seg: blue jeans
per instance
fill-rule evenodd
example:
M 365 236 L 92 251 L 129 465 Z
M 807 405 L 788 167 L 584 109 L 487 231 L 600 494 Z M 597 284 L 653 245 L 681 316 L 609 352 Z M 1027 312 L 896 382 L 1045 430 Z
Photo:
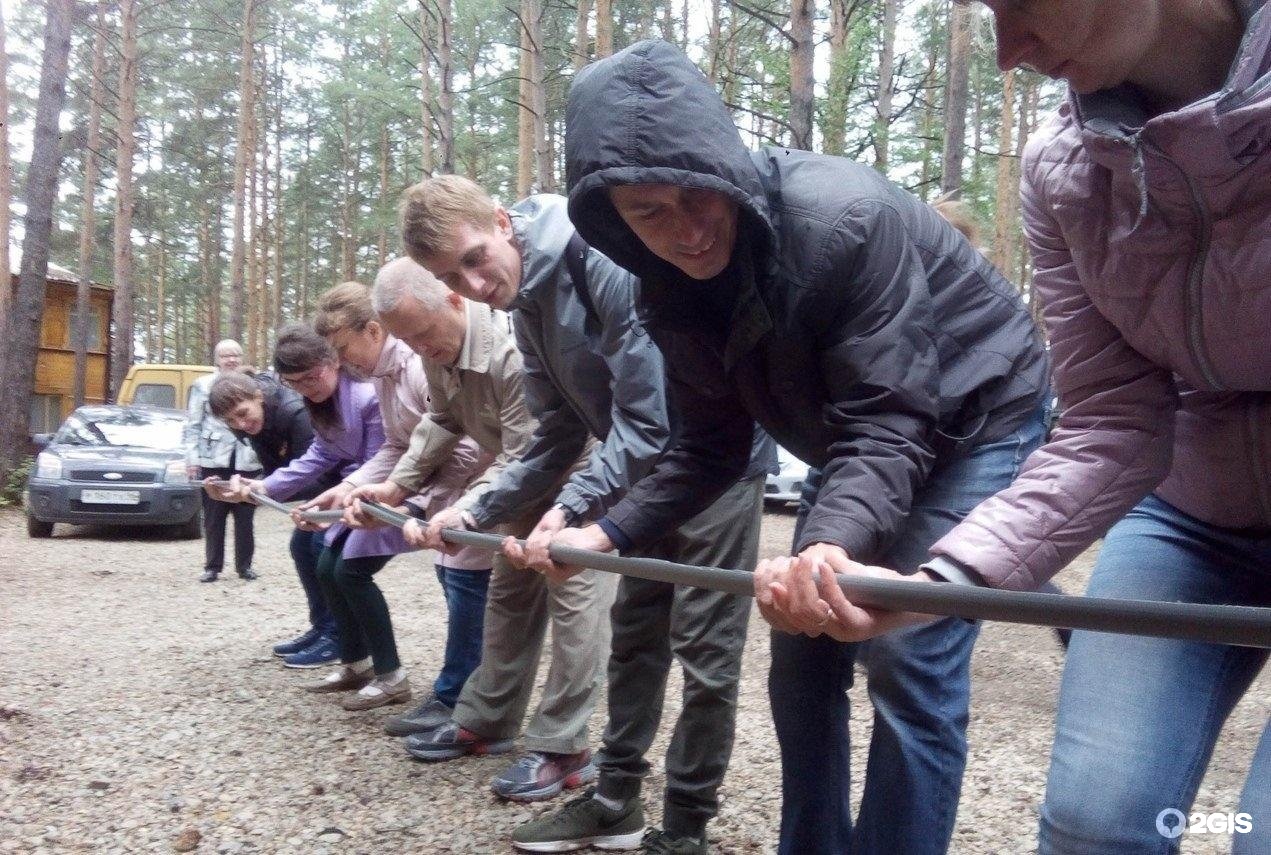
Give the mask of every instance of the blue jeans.
M 328 608 L 317 577 L 318 560 L 324 547 L 325 532 L 312 532 L 295 529 L 289 543 L 289 549 L 307 601 L 310 625 L 326 635 L 334 637 L 336 633 L 334 617 Z
M 1181 837 L 1169 838 L 1157 831 L 1157 816 L 1170 807 L 1187 815 L 1226 717 L 1267 662 L 1268 650 L 1183 641 L 1074 631 L 1063 674 L 1047 791 L 1041 811 L 1039 843 L 1041 853 L 1176 853 Z M 1204 524 L 1155 497 L 1148 497 L 1109 531 L 1090 581 L 1089 596 L 1271 606 L 1271 535 L 1251 536 Z M 1263 730 L 1239 805 L 1221 805 L 1219 811 L 1251 814 L 1253 831 L 1232 836 L 1234 853 L 1271 853 L 1271 723 Z
M 443 666 L 434 683 L 434 692 L 437 698 L 448 706 L 454 707 L 461 691 L 468 678 L 481 662 L 484 615 L 491 570 L 470 570 L 449 568 L 439 564 L 435 568 L 438 580 L 442 587 L 447 605 L 448 621 Z
M 979 625 L 955 617 L 900 630 L 859 644 L 772 632 L 769 693 L 782 759 L 783 804 L 779 852 L 783 855 L 863 853 L 916 855 L 946 852 L 952 834 L 966 757 L 970 657 Z M 915 497 L 912 510 L 878 564 L 910 573 L 929 558 L 929 547 L 983 501 L 1010 484 L 1023 461 L 1044 439 L 1044 414 L 1041 409 L 1014 433 L 948 460 L 932 472 Z M 860 813 L 853 827 L 850 803 L 849 689 L 857 661 L 864 667 L 875 713 Z

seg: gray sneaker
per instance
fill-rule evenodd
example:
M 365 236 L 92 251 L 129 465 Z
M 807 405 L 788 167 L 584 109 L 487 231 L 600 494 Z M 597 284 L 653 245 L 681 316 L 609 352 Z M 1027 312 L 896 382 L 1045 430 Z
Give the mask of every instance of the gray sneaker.
M 454 709 L 440 701 L 435 694 L 430 694 L 426 700 L 416 708 L 402 715 L 390 718 L 386 721 L 384 729 L 388 735 L 401 737 L 433 730 L 450 720 Z
M 548 853 L 572 852 L 592 846 L 605 850 L 633 850 L 640 847 L 644 830 L 644 820 L 641 799 L 631 798 L 619 810 L 611 810 L 594 797 L 595 789 L 589 789 L 582 795 L 569 801 L 563 806 L 515 829 L 512 834 L 512 845 L 521 851 Z

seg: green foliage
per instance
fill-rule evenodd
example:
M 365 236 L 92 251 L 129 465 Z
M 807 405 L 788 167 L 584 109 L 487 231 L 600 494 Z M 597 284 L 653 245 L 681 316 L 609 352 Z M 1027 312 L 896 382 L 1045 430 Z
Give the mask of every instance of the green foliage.
M 19 465 L 9 471 L 4 481 L 0 486 L 0 507 L 12 507 L 20 505 L 22 500 L 22 494 L 34 465 L 34 457 L 26 456 Z
M 280 285 L 284 319 L 304 317 L 318 292 L 349 275 L 369 280 L 379 263 L 381 240 L 390 256 L 398 251 L 394 211 L 400 191 L 423 174 L 420 0 L 328 0 L 320 5 L 293 0 L 257 0 L 259 146 L 269 169 L 268 229 L 259 234 L 270 246 L 269 286 Z M 232 184 L 239 102 L 238 76 L 243 0 L 190 0 L 177 4 L 142 3 L 136 208 L 133 237 L 139 331 L 151 330 L 159 349 L 151 358 L 202 361 L 207 342 L 227 333 Z M 720 58 L 714 73 L 749 144 L 789 144 L 789 0 L 613 0 L 615 49 L 650 36 L 671 37 L 708 71 L 711 56 Z M 519 2 L 508 0 L 448 0 L 453 8 L 455 170 L 482 182 L 504 202 L 514 201 L 517 183 Z M 930 199 L 939 187 L 950 0 L 909 0 L 900 6 L 888 176 Z M 842 49 L 831 63 L 829 0 L 816 6 L 817 60 L 816 147 L 873 164 L 882 4 L 873 0 L 835 0 L 851 14 Z M 994 221 L 1002 81 L 994 66 L 991 32 L 985 22 L 974 40 L 963 196 L 986 226 Z M 85 3 L 85 23 L 76 32 L 64 127 L 70 128 L 54 242 L 55 261 L 72 267 L 76 256 L 92 42 L 92 4 Z M 563 183 L 564 111 L 572 70 L 576 0 L 543 0 L 549 143 L 555 159 L 557 189 Z M 94 279 L 110 281 L 114 175 L 113 93 L 118 83 L 118 13 L 111 3 L 106 14 L 112 30 L 108 55 L 94 250 Z M 27 121 L 38 52 L 38 4 L 20 4 L 10 24 L 14 122 Z M 220 330 L 205 331 L 213 291 L 219 287 Z M 1060 88 L 1046 85 L 1037 111 L 1042 117 L 1053 108 Z M 274 283 L 272 251 L 280 233 L 282 283 Z M 709 24 L 718 14 L 720 44 L 710 45 Z M 353 248 L 352 270 L 345 270 L 341 253 L 346 241 Z M 162 330 L 155 282 L 164 279 Z

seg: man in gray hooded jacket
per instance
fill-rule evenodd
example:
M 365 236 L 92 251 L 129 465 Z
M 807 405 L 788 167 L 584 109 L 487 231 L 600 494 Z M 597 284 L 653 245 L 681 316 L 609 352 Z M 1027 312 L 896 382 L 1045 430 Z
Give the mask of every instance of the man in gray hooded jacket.
M 621 537 L 606 515 L 674 441 L 661 354 L 635 316 L 638 280 L 577 239 L 562 197 L 538 194 L 504 210 L 470 180 L 450 174 L 418 184 L 403 211 L 404 240 L 410 254 L 456 292 L 499 308 L 512 308 L 513 327 L 524 358 L 526 398 L 541 423 L 523 456 L 500 475 L 487 496 L 527 501 L 551 488 L 593 435 L 598 439 L 588 466 L 574 473 L 522 548 L 510 541 L 505 548 L 508 559 L 554 578 L 563 572 L 546 555 L 551 541 L 567 542 L 572 523 L 595 520 Z M 564 851 L 582 844 L 629 847 L 639 843 L 649 852 L 701 851 L 706 823 L 717 812 L 717 790 L 731 754 L 741 656 L 750 609 L 748 598 L 624 577 L 612 612 L 613 644 L 609 667 L 609 719 L 599 760 L 599 792 L 583 795 L 558 812 L 516 829 L 513 844 L 531 851 Z M 752 567 L 756 558 L 763 480 L 776 451 L 770 438 L 756 432 L 747 465 L 714 503 L 640 551 L 644 555 L 709 566 Z M 665 685 L 673 653 L 684 663 L 684 705 L 668 752 L 664 828 L 644 832 L 643 814 L 633 795 L 650 766 L 643 758 L 658 729 Z M 525 759 L 522 780 L 504 796 L 542 791 L 559 774 L 548 757 Z M 631 800 L 634 808 L 602 827 L 569 819 L 606 803 L 619 806 Z M 429 527 L 440 543 L 440 529 L 464 522 L 458 514 L 440 513 Z M 480 502 L 472 511 L 475 523 L 483 517 Z

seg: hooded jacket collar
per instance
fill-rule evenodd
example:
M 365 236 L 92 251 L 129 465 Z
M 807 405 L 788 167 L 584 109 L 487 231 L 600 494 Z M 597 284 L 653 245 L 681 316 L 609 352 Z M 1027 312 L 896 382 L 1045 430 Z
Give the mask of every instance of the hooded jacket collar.
M 745 148 L 730 113 L 710 81 L 678 48 L 662 40 L 645 40 L 581 70 L 571 88 L 567 110 L 566 155 L 569 217 L 587 242 L 642 279 L 645 308 L 662 317 L 666 325 L 692 326 L 720 310 L 730 313 L 723 350 L 725 365 L 730 367 L 771 328 L 771 319 L 757 292 L 757 276 L 767 272 L 777 256 L 778 237 L 764 182 L 752 153 Z M 652 254 L 626 225 L 609 201 L 608 188 L 628 184 L 665 184 L 714 190 L 737 202 L 740 213 L 737 243 L 728 269 L 709 284 L 688 280 L 677 268 Z M 701 294 L 702 288 L 728 289 L 729 293 Z
M 678 48 L 662 40 L 645 40 L 580 70 L 571 88 L 567 107 L 566 160 L 570 219 L 587 242 L 636 275 L 655 281 L 679 276 L 674 267 L 650 253 L 623 222 L 608 200 L 608 187 L 625 184 L 665 184 L 716 190 L 739 204 L 749 235 L 771 247 L 776 239 L 765 191 L 754 163 L 714 86 Z
M 540 194 L 526 198 L 508 210 L 513 232 L 513 240 L 521 257 L 521 280 L 517 294 L 508 309 L 522 308 L 531 302 L 534 290 L 545 283 L 553 283 L 567 245 L 575 230 L 568 217 L 565 197 L 553 194 Z

